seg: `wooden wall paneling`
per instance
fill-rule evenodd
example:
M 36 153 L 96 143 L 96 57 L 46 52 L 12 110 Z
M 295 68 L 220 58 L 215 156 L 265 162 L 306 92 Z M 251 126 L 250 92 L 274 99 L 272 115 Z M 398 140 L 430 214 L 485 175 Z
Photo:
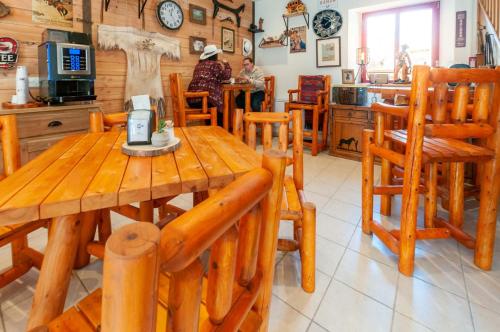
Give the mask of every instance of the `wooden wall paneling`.
M 242 56 L 242 38 L 251 39 L 252 34 L 247 31 L 252 19 L 252 0 L 235 0 L 227 5 L 237 7 L 243 3 L 247 6 L 242 14 L 241 26 L 238 30 L 235 24 L 226 22 L 222 23 L 218 19 L 212 20 L 213 6 L 212 0 L 177 0 L 183 10 L 184 16 L 184 23 L 178 31 L 172 31 L 161 27 L 156 18 L 156 8 L 158 1 L 148 1 L 144 10 L 144 27 L 146 31 L 157 32 L 181 41 L 181 61 L 175 61 L 162 57 L 161 62 L 161 73 L 163 89 L 167 104 L 167 114 L 171 114 L 168 74 L 175 72 L 181 72 L 186 87 L 191 79 L 193 70 L 199 59 L 198 55 L 189 54 L 189 36 L 199 36 L 207 39 L 207 43 L 212 43 L 220 47 L 221 43 L 221 26 L 227 27 L 235 30 L 235 53 L 224 53 L 219 57 L 227 58 L 233 70 L 233 76 L 236 76 L 241 68 Z M 91 0 L 92 38 L 96 51 L 96 92 L 105 112 L 118 112 L 122 110 L 127 66 L 126 54 L 120 50 L 112 51 L 104 51 L 97 49 L 97 25 L 101 23 L 110 25 L 123 26 L 131 26 L 139 29 L 143 28 L 143 19 L 138 19 L 137 0 L 112 0 L 107 12 L 103 12 L 101 21 L 101 0 Z M 38 76 L 38 62 L 37 49 L 41 41 L 41 35 L 45 28 L 50 28 L 73 31 L 83 31 L 83 19 L 82 2 L 88 0 L 73 0 L 73 27 L 69 28 L 32 23 L 31 0 L 20 1 L 16 0 L 1 0 L 11 8 L 11 14 L 0 20 L 0 30 L 2 34 L 16 39 L 20 44 L 18 65 L 26 65 L 30 76 Z M 10 100 L 11 95 L 15 94 L 15 70 L 0 70 L 0 102 Z M 207 25 L 200 25 L 189 22 L 189 3 L 197 5 L 206 9 L 207 19 Z M 234 15 L 221 9 L 219 15 L 230 17 L 236 22 Z M 36 96 L 39 90 L 31 88 L 31 92 Z

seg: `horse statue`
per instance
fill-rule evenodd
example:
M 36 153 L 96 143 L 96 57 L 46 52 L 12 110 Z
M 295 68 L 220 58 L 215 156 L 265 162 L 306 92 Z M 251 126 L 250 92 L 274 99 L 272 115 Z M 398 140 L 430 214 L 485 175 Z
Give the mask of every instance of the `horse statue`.
M 350 151 L 350 147 L 353 142 L 355 145 L 355 151 L 357 151 L 358 140 L 357 139 L 356 141 L 354 137 L 350 137 L 352 138 L 346 139 L 341 138 L 339 141 L 338 148 L 340 149 L 344 149 Z M 347 148 L 344 148 L 342 147 L 344 144 L 347 145 Z

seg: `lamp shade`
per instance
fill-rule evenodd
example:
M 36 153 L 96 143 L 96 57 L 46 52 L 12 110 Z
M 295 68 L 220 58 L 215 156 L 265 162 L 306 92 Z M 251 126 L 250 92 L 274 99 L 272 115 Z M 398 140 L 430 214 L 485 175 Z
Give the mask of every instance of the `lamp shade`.
M 360 47 L 362 48 L 357 48 L 357 55 L 356 60 L 358 65 L 365 65 L 369 64 L 370 59 L 369 54 L 369 49 L 364 47 Z

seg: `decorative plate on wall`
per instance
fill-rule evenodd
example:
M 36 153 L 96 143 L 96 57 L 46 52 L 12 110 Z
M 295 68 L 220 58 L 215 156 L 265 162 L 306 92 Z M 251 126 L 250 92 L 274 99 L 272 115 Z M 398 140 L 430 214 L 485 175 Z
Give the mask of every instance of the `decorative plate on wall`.
M 314 16 L 313 23 L 313 28 L 314 32 L 318 37 L 323 38 L 328 38 L 334 35 L 341 29 L 343 21 L 340 13 L 335 10 L 324 10 L 319 12 Z

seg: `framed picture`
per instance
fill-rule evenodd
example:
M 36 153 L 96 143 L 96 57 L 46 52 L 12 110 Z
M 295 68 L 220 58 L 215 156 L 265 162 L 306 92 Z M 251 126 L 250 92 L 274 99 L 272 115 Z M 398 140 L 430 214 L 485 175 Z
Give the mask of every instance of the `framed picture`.
M 190 22 L 202 25 L 206 25 L 206 9 L 202 7 L 191 4 L 189 4 L 189 18 Z
M 342 69 L 342 84 L 351 84 L 355 83 L 354 69 Z
M 307 27 L 305 26 L 299 26 L 301 27 L 297 27 L 291 28 L 289 29 L 290 47 L 290 53 L 293 53 L 306 52 L 307 48 L 306 43 L 307 31 Z
M 193 36 L 190 36 L 189 39 L 189 53 L 192 54 L 202 54 L 206 45 L 206 38 L 197 37 Z
M 222 51 L 230 53 L 234 53 L 235 51 L 235 30 L 223 27 L 221 29 L 221 47 Z
M 316 39 L 316 67 L 336 67 L 341 66 L 341 58 L 340 37 L 334 37 L 326 39 Z

